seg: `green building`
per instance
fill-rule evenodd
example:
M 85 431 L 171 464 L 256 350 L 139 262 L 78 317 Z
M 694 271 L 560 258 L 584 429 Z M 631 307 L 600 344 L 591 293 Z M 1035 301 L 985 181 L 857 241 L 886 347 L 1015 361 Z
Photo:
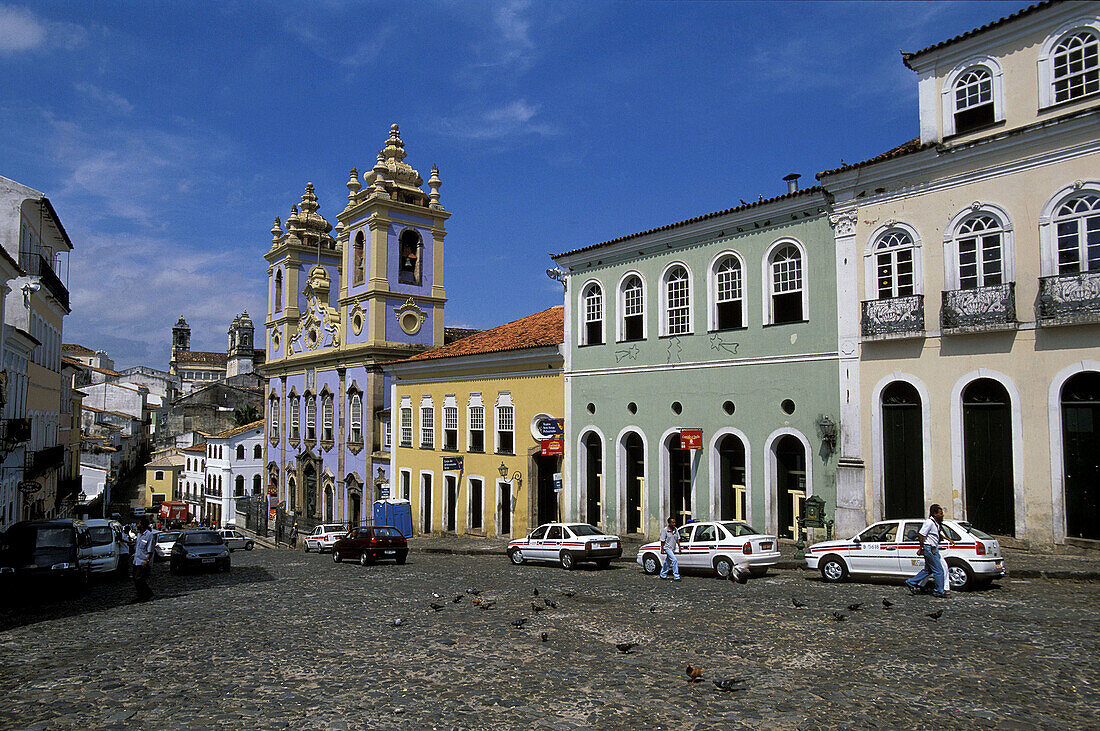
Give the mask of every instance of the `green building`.
M 564 507 L 567 518 L 590 522 L 622 534 L 656 534 L 669 514 L 682 523 L 689 519 L 744 519 L 766 532 L 791 537 L 805 497 L 816 494 L 825 499 L 830 514 L 835 507 L 841 368 L 838 352 L 836 257 L 826 194 L 818 187 L 798 191 L 793 179 L 787 194 L 554 255 L 566 287 L 565 338 L 566 431 Z

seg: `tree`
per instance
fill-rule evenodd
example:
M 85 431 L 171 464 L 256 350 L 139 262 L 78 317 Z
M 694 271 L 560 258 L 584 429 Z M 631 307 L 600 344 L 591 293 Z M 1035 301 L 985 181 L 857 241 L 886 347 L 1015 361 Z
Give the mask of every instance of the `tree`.
M 244 406 L 246 407 L 234 409 L 234 425 L 241 426 L 257 421 L 262 420 L 263 415 L 257 407 L 253 405 Z

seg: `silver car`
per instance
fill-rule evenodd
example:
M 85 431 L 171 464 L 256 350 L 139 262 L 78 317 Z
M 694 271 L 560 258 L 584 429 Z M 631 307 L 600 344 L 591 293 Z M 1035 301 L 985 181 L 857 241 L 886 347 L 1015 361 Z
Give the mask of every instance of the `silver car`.
M 168 531 L 166 532 L 157 532 L 155 536 L 154 547 L 154 552 L 155 560 L 166 560 L 170 558 L 172 549 L 180 534 L 178 531 Z
M 221 529 L 217 531 L 221 536 L 226 546 L 231 550 L 242 548 L 249 551 L 253 550 L 254 546 L 254 541 L 233 529 Z

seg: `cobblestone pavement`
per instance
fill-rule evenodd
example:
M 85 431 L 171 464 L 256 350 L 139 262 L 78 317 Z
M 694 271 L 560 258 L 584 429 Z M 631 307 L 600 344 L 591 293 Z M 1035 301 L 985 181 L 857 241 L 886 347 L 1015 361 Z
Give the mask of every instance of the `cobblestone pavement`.
M 805 572 L 785 571 L 741 585 L 689 574 L 678 584 L 644 576 L 634 564 L 568 572 L 553 566 L 510 566 L 503 557 L 410 555 L 407 566 L 335 564 L 328 555 L 260 550 L 234 553 L 232 574 L 174 577 L 158 565 L 152 580 L 158 600 L 132 606 L 130 582 L 95 585 L 83 599 L 33 607 L 17 604 L 0 608 L 0 728 L 571 728 L 994 728 L 1095 727 L 1100 716 L 1100 584 L 1045 580 L 1007 580 L 993 589 L 942 600 L 909 596 L 900 586 L 887 584 L 827 585 Z M 710 680 L 731 676 L 745 678 L 732 693 L 720 692 Z M 703 667 L 703 681 L 691 685 L 683 669 L 686 664 Z M 494 610 L 480 610 L 467 587 L 496 602 Z M 629 655 L 616 650 L 622 642 L 638 643 Z M 924 616 L 938 607 L 945 611 L 938 621 Z M 535 587 L 542 612 L 531 609 Z M 834 621 L 832 611 L 843 610 L 846 620 Z

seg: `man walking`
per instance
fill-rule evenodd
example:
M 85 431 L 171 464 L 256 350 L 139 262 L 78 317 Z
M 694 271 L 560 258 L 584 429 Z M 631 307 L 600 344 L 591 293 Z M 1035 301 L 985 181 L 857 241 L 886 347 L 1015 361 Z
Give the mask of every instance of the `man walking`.
M 291 549 L 296 548 L 298 533 L 297 524 L 298 523 L 294 522 L 290 531 L 289 536 L 289 545 Z
M 943 517 L 943 509 L 937 504 L 933 504 L 930 508 L 930 517 L 923 522 L 918 534 L 919 544 L 918 553 L 924 557 L 925 563 L 921 571 L 909 579 L 905 583 L 911 594 L 919 594 L 921 584 L 927 577 L 932 576 L 934 583 L 933 595 L 940 598 L 945 598 L 945 575 L 939 553 L 940 544 L 943 533 L 942 523 Z
M 134 577 L 136 596 L 134 602 L 142 602 L 151 600 L 154 596 L 148 582 L 154 548 L 155 534 L 151 529 L 147 518 L 143 517 L 138 520 L 138 534 L 135 544 L 133 563 Z
M 669 517 L 666 525 L 660 533 L 660 541 L 665 557 L 660 574 L 660 579 L 667 579 L 671 577 L 676 582 L 680 581 L 680 577 L 676 555 L 679 551 L 678 532 L 674 517 Z

